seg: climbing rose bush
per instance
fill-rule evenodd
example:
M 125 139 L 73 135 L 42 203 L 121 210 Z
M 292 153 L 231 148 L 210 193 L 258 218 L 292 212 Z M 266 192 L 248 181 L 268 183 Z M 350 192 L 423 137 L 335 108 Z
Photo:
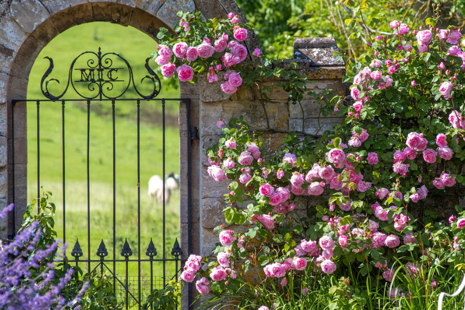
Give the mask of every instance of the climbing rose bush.
M 224 209 L 226 223 L 232 227 L 218 227 L 219 241 L 213 257 L 190 256 L 181 276 L 185 282 L 195 282 L 200 294 L 212 293 L 217 296 L 226 295 L 231 299 L 239 294 L 256 300 L 254 310 L 282 305 L 281 299 L 259 294 L 256 287 L 246 285 L 251 277 L 259 278 L 261 285 L 284 296 L 296 295 L 303 299 L 308 290 L 310 275 L 317 275 L 321 279 L 338 275 L 346 278 L 353 269 L 363 278 L 370 292 L 369 283 L 382 280 L 388 289 L 384 294 L 389 302 L 412 299 L 411 283 L 418 283 L 421 296 L 434 296 L 437 285 L 435 276 L 424 276 L 432 266 L 444 264 L 451 269 L 464 263 L 464 213 L 458 203 L 458 193 L 465 181 L 462 175 L 465 141 L 464 93 L 463 89 L 465 53 L 460 43 L 461 35 L 457 29 L 436 29 L 431 18 L 428 25 L 410 29 L 408 25 L 395 21 L 390 24 L 394 34 L 370 38 L 371 51 L 355 64 L 357 73 L 351 80 L 350 98 L 336 97 L 326 103 L 321 110 L 323 114 L 336 113 L 347 116 L 342 124 L 316 141 L 289 133 L 279 144 L 264 133 L 255 132 L 241 119 L 217 122 L 224 133 L 218 144 L 206 151 L 209 161 L 208 173 L 215 181 L 223 183 L 228 190 L 224 200 L 230 205 Z M 446 212 L 453 213 L 446 223 L 436 220 L 437 214 L 432 211 L 425 215 L 426 203 L 435 197 L 456 197 L 456 211 L 449 208 Z M 345 279 L 335 287 L 338 302 L 356 294 Z M 401 274 L 405 282 L 396 280 Z

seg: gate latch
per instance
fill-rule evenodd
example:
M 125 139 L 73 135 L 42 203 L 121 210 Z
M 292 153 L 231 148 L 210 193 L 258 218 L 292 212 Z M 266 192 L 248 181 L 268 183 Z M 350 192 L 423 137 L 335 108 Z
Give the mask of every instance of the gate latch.
M 197 127 L 195 127 L 191 129 L 191 140 L 198 140 L 199 138 L 199 132 Z

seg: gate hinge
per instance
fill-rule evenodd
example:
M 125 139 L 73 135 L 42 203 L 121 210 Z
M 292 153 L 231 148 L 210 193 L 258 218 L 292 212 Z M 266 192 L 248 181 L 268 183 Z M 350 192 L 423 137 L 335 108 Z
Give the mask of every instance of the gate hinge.
M 198 140 L 199 138 L 199 132 L 197 128 L 198 127 L 195 127 L 191 129 L 191 140 Z

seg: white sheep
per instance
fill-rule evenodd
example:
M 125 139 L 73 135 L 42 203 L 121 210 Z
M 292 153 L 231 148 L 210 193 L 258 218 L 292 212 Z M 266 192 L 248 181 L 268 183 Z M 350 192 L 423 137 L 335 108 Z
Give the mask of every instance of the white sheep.
M 148 195 L 150 196 L 152 203 L 155 196 L 158 202 L 159 203 L 163 202 L 163 181 L 161 177 L 157 175 L 153 175 L 150 179 L 148 183 Z M 166 185 L 165 186 L 165 202 L 169 204 L 170 192 L 170 191 Z
M 171 193 L 179 189 L 179 177 L 178 175 L 171 172 L 166 176 L 166 180 L 165 184 L 166 188 L 168 188 L 170 192 Z

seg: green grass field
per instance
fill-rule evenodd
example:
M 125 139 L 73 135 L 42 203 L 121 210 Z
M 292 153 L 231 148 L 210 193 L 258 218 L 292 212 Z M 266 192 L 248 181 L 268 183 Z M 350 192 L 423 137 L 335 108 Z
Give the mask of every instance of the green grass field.
M 145 60 L 156 48 L 156 42 L 136 29 L 108 23 L 90 23 L 71 28 L 57 37 L 44 48 L 38 57 L 30 75 L 27 99 L 44 99 L 40 89 L 40 81 L 49 64 L 43 57 L 48 56 L 54 59 L 54 70 L 49 78 L 58 78 L 61 83 L 49 88 L 55 95 L 63 91 L 71 61 L 83 51 L 97 51 L 100 46 L 103 52 L 115 52 L 126 58 L 133 67 L 136 85 L 145 74 Z M 91 259 L 97 259 L 96 252 L 101 239 L 107 246 L 110 258 L 113 254 L 112 244 L 113 174 L 113 154 L 111 102 L 100 102 L 92 101 L 90 117 L 90 198 Z M 69 244 L 68 254 L 75 243 L 78 239 L 87 258 L 87 107 L 84 102 L 65 102 L 65 152 L 66 240 Z M 126 237 L 133 251 L 133 257 L 137 257 L 137 145 L 136 102 L 116 102 L 116 192 L 115 196 L 116 214 L 116 255 L 118 259 Z M 144 259 L 146 249 L 152 237 L 158 252 L 157 258 L 161 258 L 163 250 L 162 239 L 162 206 L 151 202 L 147 194 L 147 182 L 153 174 L 162 175 L 162 148 L 161 107 L 160 102 L 142 101 L 141 106 L 140 145 L 141 232 L 141 252 Z M 63 226 L 62 107 L 60 102 L 42 102 L 40 106 L 40 184 L 45 190 L 53 193 L 53 201 L 57 206 L 56 226 L 61 239 Z M 37 196 L 37 103 L 31 102 L 28 106 L 28 197 L 30 201 Z M 171 102 L 166 105 L 168 127 L 165 132 L 166 146 L 166 173 L 171 171 L 179 173 L 179 134 L 176 122 L 179 103 Z M 179 238 L 179 194 L 175 194 L 166 207 L 166 249 L 168 258 L 175 238 Z M 159 98 L 179 98 L 179 90 L 167 89 L 163 88 Z M 137 265 L 130 265 L 131 276 L 137 275 Z M 124 263 L 118 266 L 118 274 L 124 273 Z M 161 267 L 154 266 L 157 276 L 161 276 Z M 148 264 L 143 264 L 143 274 L 147 276 Z M 150 90 L 146 85 L 140 89 L 148 94 Z M 134 98 L 135 92 L 130 92 L 127 97 Z M 75 93 L 65 98 L 77 98 Z

